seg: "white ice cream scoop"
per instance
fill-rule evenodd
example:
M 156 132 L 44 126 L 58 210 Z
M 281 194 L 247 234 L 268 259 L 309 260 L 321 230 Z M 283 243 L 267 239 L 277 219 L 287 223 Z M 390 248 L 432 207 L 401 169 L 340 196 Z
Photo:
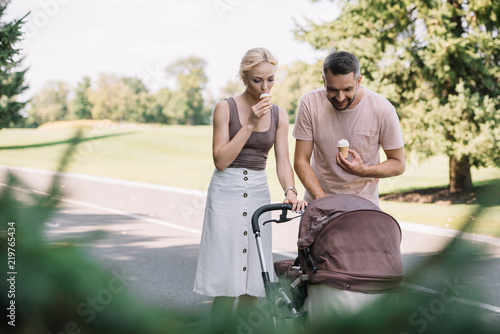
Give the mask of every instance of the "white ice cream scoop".
M 340 141 L 339 139 L 337 146 L 340 147 L 346 147 L 346 146 L 348 147 L 349 146 L 349 142 L 345 139 L 341 139 Z

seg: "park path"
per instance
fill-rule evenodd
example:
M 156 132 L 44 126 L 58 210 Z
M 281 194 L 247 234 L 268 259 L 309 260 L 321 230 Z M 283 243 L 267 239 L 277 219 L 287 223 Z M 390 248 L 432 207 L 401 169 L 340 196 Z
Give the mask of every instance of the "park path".
M 193 294 L 192 289 L 201 234 L 206 192 L 76 174 L 64 174 L 61 185 L 64 194 L 57 212 L 50 221 L 45 222 L 47 234 L 50 238 L 63 238 L 77 240 L 98 230 L 107 231 L 106 236 L 91 243 L 86 250 L 104 265 L 121 270 L 129 281 L 131 291 L 145 303 L 191 312 L 207 310 L 211 303 L 211 298 Z M 467 289 L 456 301 L 480 309 L 495 322 L 500 320 L 500 239 L 481 236 L 467 235 L 471 244 L 479 245 L 484 248 L 484 260 L 473 263 L 465 276 L 451 277 L 439 268 L 415 281 L 405 282 L 406 287 L 439 296 L 443 288 L 443 282 L 466 281 Z M 419 224 L 401 223 L 404 235 L 401 247 L 405 272 L 409 272 L 429 256 L 437 252 L 452 239 L 455 231 L 428 227 Z M 25 189 L 17 188 L 19 192 L 46 192 L 53 176 L 54 172 L 15 167 L 0 166 L 0 187 L 6 187 L 5 175 L 8 169 L 25 182 Z M 298 219 L 288 224 L 274 225 L 273 231 L 274 260 L 293 257 L 296 253 Z

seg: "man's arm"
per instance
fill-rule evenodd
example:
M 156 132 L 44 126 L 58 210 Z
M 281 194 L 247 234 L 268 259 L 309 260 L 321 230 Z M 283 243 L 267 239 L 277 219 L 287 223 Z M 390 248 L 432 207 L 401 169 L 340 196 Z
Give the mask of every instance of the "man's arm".
M 404 148 L 402 148 L 391 150 L 384 150 L 388 160 L 376 165 L 366 166 L 357 152 L 353 150 L 349 150 L 353 157 L 352 163 L 344 158 L 340 151 L 337 155 L 337 164 L 345 171 L 351 174 L 364 177 L 381 178 L 386 178 L 401 175 L 405 170 L 406 166 Z
M 313 199 L 321 198 L 325 196 L 324 192 L 320 185 L 315 173 L 310 164 L 314 143 L 313 141 L 296 140 L 294 162 L 294 168 L 297 175 L 307 191 Z

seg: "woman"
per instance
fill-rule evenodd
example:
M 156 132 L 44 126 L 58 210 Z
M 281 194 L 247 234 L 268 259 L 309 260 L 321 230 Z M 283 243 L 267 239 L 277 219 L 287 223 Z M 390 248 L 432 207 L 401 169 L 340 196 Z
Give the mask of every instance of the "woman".
M 265 93 L 269 94 L 274 84 L 277 60 L 268 50 L 261 48 L 248 50 L 241 62 L 239 75 L 246 88 L 242 94 L 219 102 L 214 109 L 213 118 L 213 156 L 215 168 L 208 191 L 203 230 L 195 281 L 194 292 L 208 296 L 213 296 L 212 315 L 217 314 L 219 321 L 228 321 L 234 302 L 238 296 L 238 312 L 255 305 L 258 297 L 265 296 L 258 253 L 251 227 L 251 216 L 257 208 L 271 202 L 265 169 L 268 152 L 274 143 L 278 179 L 285 193 L 284 203 L 293 203 L 293 211 L 303 210 L 307 203 L 298 200 L 294 184 L 293 171 L 289 160 L 288 143 L 288 116 L 285 110 L 271 103 L 270 97 L 258 98 Z M 272 244 L 271 223 L 261 228 L 262 241 L 268 268 L 272 268 Z M 269 213 L 261 218 L 270 219 Z

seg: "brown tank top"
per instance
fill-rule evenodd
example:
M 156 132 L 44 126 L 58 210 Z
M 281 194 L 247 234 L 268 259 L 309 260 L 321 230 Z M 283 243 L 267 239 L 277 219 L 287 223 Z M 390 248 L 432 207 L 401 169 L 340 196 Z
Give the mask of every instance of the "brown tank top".
M 272 104 L 271 121 L 270 128 L 264 132 L 253 132 L 237 157 L 227 168 L 245 168 L 253 170 L 265 170 L 269 150 L 270 150 L 274 143 L 279 120 L 279 106 Z M 240 120 L 236 103 L 234 99 L 231 97 L 227 99 L 230 112 L 229 131 L 230 141 L 242 127 Z

